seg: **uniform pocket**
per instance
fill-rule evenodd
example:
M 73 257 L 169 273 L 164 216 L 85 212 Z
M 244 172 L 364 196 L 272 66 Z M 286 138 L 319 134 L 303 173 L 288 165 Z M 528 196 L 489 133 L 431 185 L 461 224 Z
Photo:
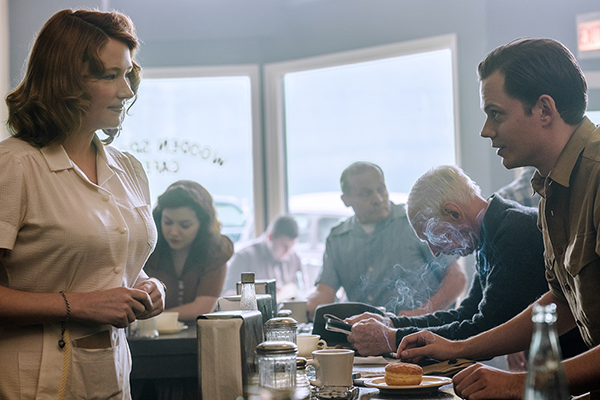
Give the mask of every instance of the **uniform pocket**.
M 85 349 L 72 347 L 72 358 L 70 375 L 71 383 L 70 388 L 75 399 L 97 400 L 104 399 L 121 399 L 125 375 L 123 369 L 118 360 L 119 346 L 103 349 Z
M 31 399 L 35 398 L 36 394 L 39 376 L 39 370 L 41 362 L 41 354 L 35 353 L 19 353 L 19 371 L 20 393 L 20 399 Z

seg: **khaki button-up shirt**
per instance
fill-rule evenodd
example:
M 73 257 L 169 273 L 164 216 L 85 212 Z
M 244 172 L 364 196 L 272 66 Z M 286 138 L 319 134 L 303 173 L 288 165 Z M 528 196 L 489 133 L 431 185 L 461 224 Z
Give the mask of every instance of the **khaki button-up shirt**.
M 585 342 L 590 347 L 600 344 L 600 302 L 598 298 L 600 291 L 600 240 L 598 233 L 600 218 L 600 130 L 587 117 L 575 131 L 562 152 L 555 166 L 546 179 L 536 172 L 532 181 L 534 188 L 542 197 L 538 222 L 543 232 L 545 249 L 546 274 L 552 294 L 568 303 Z

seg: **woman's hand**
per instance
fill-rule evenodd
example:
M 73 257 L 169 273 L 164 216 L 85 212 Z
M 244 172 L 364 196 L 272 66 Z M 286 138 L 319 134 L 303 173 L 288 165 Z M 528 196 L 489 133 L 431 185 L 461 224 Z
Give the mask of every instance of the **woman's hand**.
M 109 324 L 119 328 L 125 328 L 139 317 L 149 317 L 152 312 L 154 316 L 162 311 L 162 301 L 155 304 L 152 300 L 151 295 L 143 289 L 119 287 L 113 289 L 83 293 L 70 292 L 65 294 L 71 310 L 71 318 L 75 320 L 86 321 L 102 324 Z M 161 308 L 158 312 L 157 304 Z
M 150 298 L 152 302 L 152 306 L 150 309 L 146 308 L 145 312 L 137 316 L 138 319 L 145 319 L 150 318 L 159 314 L 163 312 L 165 307 L 165 289 L 162 283 L 158 279 L 154 278 L 150 278 L 145 281 L 135 286 L 134 288 L 142 290 L 149 294 Z

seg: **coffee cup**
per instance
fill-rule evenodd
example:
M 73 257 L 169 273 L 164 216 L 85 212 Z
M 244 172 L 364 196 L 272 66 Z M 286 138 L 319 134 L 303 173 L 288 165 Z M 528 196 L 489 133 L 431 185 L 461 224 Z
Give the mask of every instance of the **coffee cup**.
M 288 300 L 281 303 L 280 309 L 285 309 L 291 311 L 291 317 L 295 319 L 299 323 L 308 323 L 307 314 L 307 300 Z
M 296 338 L 298 349 L 298 356 L 306 358 L 312 358 L 312 352 L 319 349 L 319 347 L 324 348 L 328 345 L 325 340 L 321 339 L 319 335 L 307 334 L 299 334 Z
M 314 380 L 308 379 L 313 386 L 332 388 L 336 387 L 343 388 L 352 387 L 353 383 L 352 378 L 352 373 L 354 354 L 354 350 L 344 349 L 325 349 L 321 350 L 316 350 L 312 352 L 312 360 L 308 360 L 306 365 L 315 367 L 316 379 Z
M 156 316 L 156 326 L 159 331 L 166 331 L 176 329 L 179 325 L 178 316 L 179 318 L 179 312 L 168 312 L 166 311 Z

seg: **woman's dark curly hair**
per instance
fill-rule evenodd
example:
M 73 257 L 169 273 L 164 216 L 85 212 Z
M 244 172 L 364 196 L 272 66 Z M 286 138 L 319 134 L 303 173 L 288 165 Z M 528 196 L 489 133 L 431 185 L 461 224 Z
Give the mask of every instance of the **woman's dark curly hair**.
M 170 248 L 163 235 L 161 223 L 162 214 L 165 209 L 172 209 L 184 207 L 189 207 L 194 211 L 200 223 L 200 227 L 196 236 L 190 247 L 190 252 L 186 260 L 185 266 L 203 264 L 205 260 L 209 259 L 215 252 L 221 250 L 221 243 L 220 224 L 216 218 L 215 211 L 212 198 L 206 189 L 196 182 L 188 180 L 180 180 L 170 185 L 167 189 L 158 199 L 158 203 L 153 212 L 153 217 L 155 221 L 158 232 L 158 242 L 155 252 L 162 255 L 170 254 Z M 163 268 L 164 264 L 160 263 L 158 268 Z
M 73 10 L 67 9 L 59 12 L 50 18 L 39 33 L 31 51 L 25 75 L 19 86 L 7 95 L 8 117 L 7 126 L 13 135 L 37 147 L 41 148 L 53 143 L 61 143 L 73 132 L 80 128 L 90 106 L 91 96 L 85 88 L 86 78 L 82 72 L 84 63 L 88 63 L 89 70 L 94 77 L 102 77 L 105 67 L 100 57 L 100 52 L 111 38 L 126 44 L 132 54 L 133 69 L 128 75 L 132 92 L 136 94 L 139 86 L 141 67 L 133 60 L 133 56 L 139 45 L 132 21 L 126 16 L 117 12 L 105 12 L 86 10 Z M 108 137 L 103 141 L 107 144 L 111 143 L 120 131 L 117 127 L 103 130 Z M 135 101 L 135 95 L 131 101 Z

